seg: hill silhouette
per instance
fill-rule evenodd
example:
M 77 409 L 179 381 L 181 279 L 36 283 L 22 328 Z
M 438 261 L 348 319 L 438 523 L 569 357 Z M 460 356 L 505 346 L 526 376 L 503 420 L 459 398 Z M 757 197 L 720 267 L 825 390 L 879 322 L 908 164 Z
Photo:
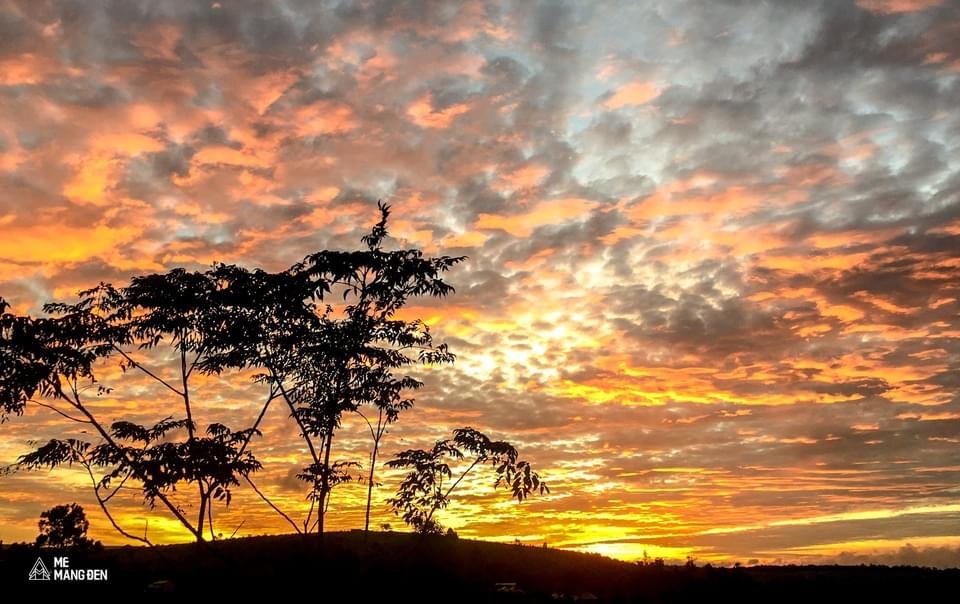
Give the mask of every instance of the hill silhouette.
M 7 588 L 28 596 L 74 595 L 85 592 L 105 597 L 133 597 L 138 601 L 156 599 L 167 601 L 175 594 L 210 597 L 284 596 L 305 593 L 324 599 L 371 601 L 462 602 L 522 602 L 594 599 L 611 602 L 703 602 L 732 599 L 742 602 L 864 599 L 915 595 L 918 588 L 925 593 L 955 593 L 960 584 L 960 569 L 944 570 L 909 567 L 776 566 L 732 568 L 665 566 L 644 566 L 593 555 L 545 548 L 403 533 L 370 533 L 354 532 L 320 535 L 288 535 L 239 538 L 204 544 L 193 543 L 153 547 L 119 547 L 69 555 L 71 568 L 106 568 L 107 582 L 29 581 L 27 577 L 39 554 L 49 569 L 55 552 L 24 545 L 5 546 L 0 555 L 0 579 Z

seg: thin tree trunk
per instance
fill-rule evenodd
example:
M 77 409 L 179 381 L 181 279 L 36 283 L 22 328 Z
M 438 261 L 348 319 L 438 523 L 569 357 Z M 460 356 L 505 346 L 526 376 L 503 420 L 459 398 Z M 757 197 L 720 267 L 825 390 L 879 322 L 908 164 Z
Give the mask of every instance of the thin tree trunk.
M 332 444 L 332 429 L 331 433 L 327 435 L 324 447 L 324 458 L 322 468 L 320 498 L 318 504 L 318 533 L 323 534 L 327 500 L 331 489 L 330 484 L 330 459 Z
M 207 507 L 208 530 L 210 534 L 211 541 L 217 540 L 214 531 L 214 523 L 212 515 L 213 503 L 212 498 Z
M 94 490 L 94 494 L 100 507 L 111 524 L 120 534 L 132 540 L 139 541 L 149 546 L 153 545 L 146 537 L 146 529 L 145 529 L 143 538 L 138 537 L 126 531 L 117 523 L 107 507 L 107 502 L 110 496 L 106 499 L 100 496 L 98 487 L 98 483 L 93 473 L 92 468 L 89 462 L 81 462 L 87 471 L 92 482 Z
M 485 461 L 485 459 L 478 457 L 457 479 L 442 495 L 439 501 L 447 501 L 449 496 L 468 473 L 482 461 Z M 426 519 L 428 523 L 432 520 L 432 517 L 439 507 L 439 504 L 436 500 Z M 442 491 L 441 487 L 438 485 L 437 489 L 438 493 Z
M 376 431 L 370 430 L 373 432 L 373 447 L 371 452 L 370 465 L 368 476 L 367 502 L 366 503 L 364 532 L 368 534 L 369 530 L 370 517 L 372 498 L 372 492 L 375 476 L 375 472 L 376 462 L 378 454 L 379 442 L 383 434 L 383 411 L 381 407 L 379 411 L 378 423 Z
M 369 532 L 369 528 L 371 508 L 373 483 L 375 476 L 375 467 L 378 451 L 379 439 L 374 442 L 371 458 L 370 468 L 368 476 L 368 488 L 365 515 L 365 520 L 364 533 Z
M 204 522 L 206 515 L 206 510 L 207 502 L 202 485 L 199 485 L 200 489 L 200 499 L 199 514 L 196 537 L 198 541 L 203 541 Z
M 287 521 L 294 529 L 298 533 L 302 532 L 294 521 L 284 512 L 271 501 L 256 485 L 248 475 L 244 475 L 243 477 L 259 497 L 270 507 Z
M 192 443 L 195 439 L 195 429 L 189 395 L 188 382 L 189 373 L 187 368 L 186 355 L 185 349 L 181 348 L 180 355 L 182 393 L 187 421 L 188 439 L 188 443 Z M 198 541 L 204 541 L 203 534 L 204 524 L 207 514 L 207 507 L 212 502 L 208 502 L 209 494 L 204 488 L 202 481 L 198 481 L 198 487 L 200 502 L 196 535 Z M 181 344 L 183 340 L 183 336 L 181 334 Z
M 58 396 L 67 401 L 85 416 L 100 435 L 114 450 L 123 450 L 106 430 L 92 414 L 82 403 L 79 398 L 75 385 L 72 389 L 73 400 L 69 399 L 62 390 L 58 390 Z M 164 493 L 157 493 L 157 497 L 177 519 L 181 524 L 202 541 L 202 535 L 198 535 L 198 531 L 180 511 L 169 499 Z M 143 473 L 136 468 L 131 459 L 127 456 L 126 461 L 130 465 L 131 469 L 139 480 L 146 482 L 147 480 Z

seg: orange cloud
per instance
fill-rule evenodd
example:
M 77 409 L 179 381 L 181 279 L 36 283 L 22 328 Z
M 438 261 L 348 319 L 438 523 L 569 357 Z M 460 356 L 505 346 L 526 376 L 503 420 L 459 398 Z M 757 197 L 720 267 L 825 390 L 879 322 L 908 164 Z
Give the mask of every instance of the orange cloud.
M 117 153 L 129 156 L 134 156 L 143 153 L 160 151 L 164 149 L 164 144 L 152 137 L 134 132 L 116 132 L 114 133 L 105 133 L 97 137 L 93 142 L 94 148 L 103 150 L 104 151 L 111 150 Z
M 700 194 L 688 191 L 696 190 L 686 182 L 668 184 L 638 202 L 630 202 L 624 210 L 635 224 L 644 224 L 673 216 L 688 216 L 699 215 L 713 224 L 719 224 L 726 218 L 745 215 L 771 199 L 763 192 L 739 185 L 730 186 L 718 191 Z
M 127 117 L 131 126 L 136 129 L 141 130 L 151 129 L 163 119 L 157 107 L 147 103 L 133 103 L 127 107 Z
M 469 105 L 461 103 L 453 105 L 442 110 L 435 110 L 428 94 L 414 102 L 407 110 L 407 114 L 412 120 L 416 124 L 421 127 L 435 129 L 440 128 L 447 128 L 456 117 L 465 113 L 470 109 Z
M 861 8 L 871 12 L 884 14 L 914 12 L 926 10 L 942 6 L 943 0 L 857 0 L 856 4 Z
M 3 235 L 0 239 L 0 260 L 21 263 L 61 263 L 78 261 L 105 255 L 121 244 L 132 241 L 141 231 L 133 226 L 114 227 L 98 226 L 92 228 L 72 227 L 61 225 L 38 225 L 24 228 L 5 228 Z
M 812 233 L 804 239 L 807 243 L 820 250 L 829 250 L 851 246 L 873 245 L 878 246 L 883 242 L 895 237 L 898 232 L 898 229 L 877 229 L 877 230 L 853 232 L 849 231 L 838 232 Z
M 645 230 L 632 227 L 617 227 L 610 233 L 602 237 L 601 240 L 604 245 L 610 246 L 620 241 L 633 238 L 634 237 L 642 234 Z
M 539 185 L 549 172 L 549 168 L 541 165 L 529 165 L 518 169 L 508 174 L 501 176 L 499 180 L 505 184 L 508 189 L 517 190 L 532 187 Z
M 259 159 L 255 154 L 241 150 L 223 146 L 212 146 L 200 150 L 193 158 L 198 164 L 227 164 L 248 167 L 268 167 L 270 164 L 266 161 Z
M 290 123 L 296 130 L 299 136 L 315 136 L 325 134 L 336 134 L 346 132 L 355 129 L 358 125 L 352 108 L 347 104 L 340 102 L 316 102 L 296 110 Z
M 870 257 L 870 251 L 853 254 L 834 253 L 827 255 L 812 256 L 807 254 L 790 253 L 780 254 L 768 254 L 758 260 L 758 264 L 770 268 L 778 269 L 800 274 L 813 270 L 822 269 L 842 270 L 849 269 L 863 262 Z
M 118 159 L 107 153 L 99 153 L 76 159 L 76 171 L 73 178 L 64 185 L 63 194 L 72 201 L 77 203 L 103 206 L 112 203 L 107 194 L 108 190 L 116 181 L 120 165 Z
M 872 305 L 888 312 L 905 315 L 909 315 L 915 313 L 916 309 L 902 307 L 880 297 L 871 295 L 865 292 L 855 292 L 853 297 L 864 301 Z M 849 264 L 852 266 L 860 262 Z
M 8 86 L 37 84 L 56 71 L 57 67 L 52 61 L 32 53 L 25 53 L 17 57 L 0 59 L 0 85 Z
M 489 237 L 488 235 L 474 231 L 470 231 L 462 233 L 448 236 L 443 239 L 442 246 L 447 247 L 479 247 L 483 245 Z
M 625 85 L 617 90 L 611 97 L 604 102 L 604 106 L 609 109 L 615 109 L 626 106 L 630 106 L 646 104 L 659 96 L 661 91 L 655 83 L 651 82 L 634 82 Z
M 250 83 L 247 97 L 258 115 L 262 115 L 274 102 L 280 98 L 283 94 L 297 79 L 298 75 L 292 71 L 281 71 L 266 74 L 255 79 Z
M 134 43 L 147 58 L 165 61 L 180 61 L 175 50 L 182 37 L 182 32 L 180 28 L 172 23 L 167 22 L 158 24 L 152 27 L 138 31 L 134 37 Z
M 480 213 L 474 227 L 480 229 L 501 229 L 517 237 L 528 237 L 537 227 L 560 224 L 579 218 L 584 218 L 589 212 L 597 207 L 598 203 L 582 199 L 571 198 L 540 202 L 528 212 L 522 214 L 509 216 Z

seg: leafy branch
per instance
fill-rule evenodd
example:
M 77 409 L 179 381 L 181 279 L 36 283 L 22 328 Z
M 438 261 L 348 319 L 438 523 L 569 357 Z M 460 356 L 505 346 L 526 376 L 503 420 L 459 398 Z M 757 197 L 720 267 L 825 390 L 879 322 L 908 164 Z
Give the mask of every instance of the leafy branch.
M 492 441 L 484 434 L 470 427 L 466 427 L 453 430 L 454 438 L 437 441 L 430 450 L 413 449 L 400 452 L 395 459 L 387 462 L 387 467 L 411 470 L 401 483 L 396 495 L 388 500 L 396 515 L 402 515 L 403 520 L 418 533 L 433 534 L 442 534 L 442 525 L 433 518 L 436 511 L 447 507 L 451 495 L 465 477 L 478 466 L 488 465 L 494 470 L 495 476 L 494 488 L 504 487 L 511 489 L 513 498 L 520 502 L 534 493 L 549 493 L 549 488 L 527 461 L 519 460 L 516 448 L 506 441 Z M 460 462 L 470 460 L 470 464 L 455 479 L 448 461 Z

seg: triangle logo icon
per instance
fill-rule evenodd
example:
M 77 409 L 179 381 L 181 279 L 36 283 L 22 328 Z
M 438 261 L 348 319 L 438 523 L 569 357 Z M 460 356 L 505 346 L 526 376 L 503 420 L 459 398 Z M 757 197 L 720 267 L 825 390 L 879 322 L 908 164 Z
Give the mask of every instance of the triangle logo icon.
M 28 575 L 28 580 L 35 581 L 51 581 L 51 574 L 39 556 Z

